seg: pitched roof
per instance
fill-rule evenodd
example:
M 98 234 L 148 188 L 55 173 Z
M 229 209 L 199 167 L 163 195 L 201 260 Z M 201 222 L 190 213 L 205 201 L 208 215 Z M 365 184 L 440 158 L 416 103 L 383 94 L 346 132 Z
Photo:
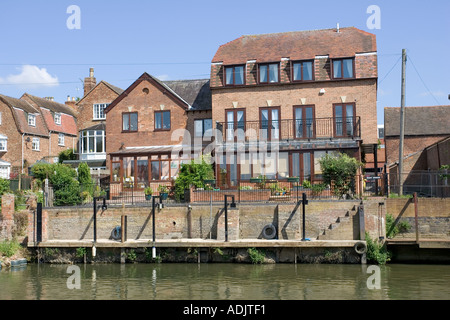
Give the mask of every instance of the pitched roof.
M 200 80 L 196 83 L 195 81 L 188 83 L 189 80 L 171 81 L 164 82 L 146 72 L 144 72 L 139 78 L 120 95 L 105 109 L 105 113 L 107 113 L 132 91 L 143 81 L 148 81 L 163 92 L 168 93 L 168 96 L 179 105 L 188 110 L 192 109 L 194 103 L 204 106 L 204 101 L 207 100 L 209 85 L 205 89 L 205 85 L 208 80 Z M 200 90 L 196 94 L 189 91 L 192 89 Z M 198 98 L 199 92 L 202 92 L 202 99 Z M 201 81 L 204 81 L 203 85 Z
M 443 135 L 450 134 L 450 105 L 444 106 L 434 106 L 412 107 L 405 107 L 404 116 L 405 121 L 404 134 L 407 135 Z M 384 114 L 385 136 L 400 136 L 400 107 L 386 107 L 384 110 Z
M 170 88 L 186 101 L 192 108 L 191 110 L 211 110 L 212 106 L 210 83 L 209 79 L 203 79 L 201 80 L 187 80 L 165 81 L 163 82 L 166 86 Z
M 226 65 L 246 63 L 249 60 L 255 60 L 258 62 L 264 62 L 279 61 L 283 58 L 289 58 L 293 60 L 315 59 L 313 58 L 318 55 L 329 55 L 330 58 L 351 57 L 358 53 L 376 52 L 377 50 L 375 35 L 352 27 L 340 28 L 338 33 L 336 29 L 329 29 L 305 31 L 299 31 L 279 33 L 255 35 L 244 35 L 237 39 L 220 46 L 213 59 L 212 62 L 222 62 Z
M 48 137 L 48 131 L 40 112 L 29 103 L 27 101 L 6 96 L 0 94 L 0 101 L 2 101 L 11 108 L 12 112 L 17 128 L 19 132 L 28 134 Z M 36 114 L 35 126 L 28 125 L 28 114 Z
M 22 97 L 21 99 L 24 98 L 29 98 L 33 103 L 34 101 L 35 105 L 41 108 L 45 108 L 50 110 L 51 111 L 59 113 L 64 113 L 75 117 L 76 116 L 72 108 L 68 107 L 67 105 L 43 98 L 42 98 L 25 93 Z
M 102 80 L 103 81 L 101 81 L 77 102 L 77 105 L 79 105 L 89 94 L 95 90 L 102 84 L 106 86 L 117 94 L 118 96 L 124 92 L 124 90 L 107 82 Z

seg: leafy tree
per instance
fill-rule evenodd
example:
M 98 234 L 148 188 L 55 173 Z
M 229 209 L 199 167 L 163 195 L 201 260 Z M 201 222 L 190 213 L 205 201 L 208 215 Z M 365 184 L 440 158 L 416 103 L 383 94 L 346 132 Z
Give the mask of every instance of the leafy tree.
M 7 192 L 10 188 L 10 184 L 9 180 L 1 178 L 0 179 L 0 196 Z
M 182 164 L 180 170 L 179 175 L 175 182 L 175 196 L 177 200 L 184 200 L 184 190 L 189 189 L 191 185 L 195 186 L 197 188 L 201 188 L 205 187 L 204 180 L 214 179 L 214 171 L 211 164 L 202 157 L 201 162 L 193 160 L 188 164 Z
M 52 184 L 54 193 L 54 203 L 56 206 L 73 205 L 81 203 L 80 192 L 80 188 L 79 183 L 76 178 L 76 171 L 68 166 L 61 164 L 52 164 L 54 172 L 49 178 L 49 182 Z
M 58 154 L 59 159 L 59 163 L 61 164 L 64 162 L 62 161 L 71 160 L 76 160 L 77 158 L 76 154 L 75 154 L 73 149 L 68 149 L 63 151 Z
M 362 163 L 344 153 L 342 153 L 335 155 L 327 154 L 319 160 L 320 165 L 322 170 L 323 180 L 325 184 L 333 185 L 333 191 L 337 196 L 342 197 L 349 194 L 351 190 L 354 185 L 354 178 L 356 174 L 357 170 L 362 164 Z
M 93 191 L 93 184 L 89 166 L 85 163 L 81 162 L 78 167 L 78 181 L 82 190 L 83 191 L 88 192 L 92 197 Z

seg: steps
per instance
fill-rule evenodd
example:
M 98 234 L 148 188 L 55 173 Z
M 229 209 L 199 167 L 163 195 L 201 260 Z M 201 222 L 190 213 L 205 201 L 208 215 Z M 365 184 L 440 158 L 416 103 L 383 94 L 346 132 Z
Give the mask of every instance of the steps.
M 317 240 L 353 240 L 354 236 L 353 237 L 354 231 L 354 220 L 353 218 L 357 212 L 356 209 L 356 205 L 352 209 L 347 211 L 344 216 L 338 216 L 335 222 L 331 223 L 328 228 L 323 230 L 322 234 L 318 235 Z

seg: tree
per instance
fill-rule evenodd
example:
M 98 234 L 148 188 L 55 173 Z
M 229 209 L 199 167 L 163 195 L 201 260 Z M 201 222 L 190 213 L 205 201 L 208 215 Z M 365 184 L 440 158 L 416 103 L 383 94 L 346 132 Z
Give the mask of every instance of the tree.
M 68 149 L 63 151 L 58 154 L 58 161 L 61 165 L 64 161 L 69 160 L 76 160 L 77 158 L 76 154 L 75 154 L 73 149 Z
M 76 171 L 68 166 L 61 164 L 54 164 L 52 165 L 54 172 L 49 178 L 49 182 L 52 184 L 54 193 L 54 204 L 57 206 L 71 205 L 75 205 L 81 203 L 80 190 L 79 182 L 77 181 L 76 176 L 77 176 Z
M 356 159 L 351 157 L 350 158 L 347 154 L 342 153 L 335 155 L 327 154 L 322 158 L 319 161 L 322 171 L 323 180 L 325 184 L 329 184 L 333 187 L 333 191 L 337 196 L 342 197 L 349 194 L 351 190 L 354 185 L 354 178 L 358 169 L 363 164 Z
M 182 164 L 180 170 L 178 178 L 175 181 L 175 196 L 177 200 L 184 200 L 184 191 L 190 188 L 191 184 L 197 188 L 205 188 L 204 180 L 214 179 L 214 171 L 209 161 L 206 161 L 203 156 L 200 163 L 198 160 L 193 160 L 188 164 Z

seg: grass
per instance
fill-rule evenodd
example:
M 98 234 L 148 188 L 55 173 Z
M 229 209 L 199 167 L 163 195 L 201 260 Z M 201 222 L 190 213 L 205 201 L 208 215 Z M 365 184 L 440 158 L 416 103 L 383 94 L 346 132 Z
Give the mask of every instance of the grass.
M 5 240 L 2 242 L 0 242 L 0 255 L 9 258 L 15 255 L 21 248 L 20 243 L 15 240 Z

